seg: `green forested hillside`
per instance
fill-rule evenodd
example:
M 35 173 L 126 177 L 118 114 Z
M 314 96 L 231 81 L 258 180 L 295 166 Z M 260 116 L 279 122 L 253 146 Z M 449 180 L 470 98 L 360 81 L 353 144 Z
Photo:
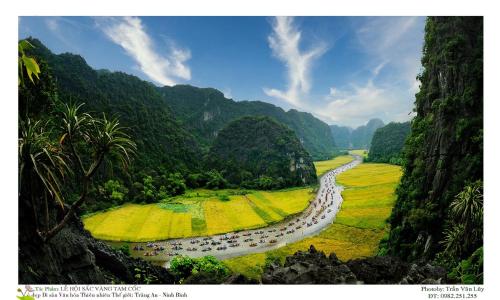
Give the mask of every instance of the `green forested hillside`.
M 120 119 L 122 125 L 129 128 L 133 139 L 137 144 L 138 150 L 132 168 L 148 173 L 163 168 L 173 172 L 199 169 L 200 151 L 197 143 L 190 133 L 183 129 L 177 122 L 172 113 L 163 101 L 155 86 L 134 76 L 119 72 L 111 72 L 103 70 L 97 71 L 92 69 L 81 56 L 66 53 L 55 55 L 39 41 L 35 39 L 30 40 L 35 47 L 32 51 L 33 55 L 40 61 L 44 61 L 49 65 L 51 74 L 55 81 L 59 99 L 64 102 L 85 103 L 85 110 L 97 113 L 105 113 L 109 116 L 114 115 Z
M 410 260 L 437 256 L 439 261 L 452 264 L 468 257 L 475 251 L 480 251 L 475 257 L 481 257 L 480 265 L 482 269 L 482 225 L 483 206 L 482 189 L 483 167 L 483 17 L 428 17 L 426 25 L 422 62 L 423 71 L 419 78 L 421 82 L 420 92 L 416 96 L 415 106 L 416 116 L 412 121 L 411 132 L 405 145 L 404 174 L 397 192 L 397 201 L 390 220 L 392 226 L 388 243 L 389 252 Z M 477 266 L 468 264 L 467 268 L 475 269 L 482 275 Z M 471 270 L 460 269 L 459 273 L 463 275 Z
M 367 160 L 373 162 L 388 163 L 401 165 L 402 161 L 402 150 L 406 139 L 410 131 L 410 122 L 400 123 L 392 122 L 378 129 L 375 132 L 372 139 L 370 149 Z
M 376 130 L 384 125 L 383 121 L 379 119 L 370 119 L 366 125 L 362 125 L 354 129 L 346 126 L 331 125 L 329 126 L 337 148 L 344 149 L 368 149 L 374 133 Z
M 268 117 L 242 117 L 231 122 L 220 131 L 208 155 L 208 166 L 220 171 L 231 183 L 250 188 L 279 188 L 316 183 L 316 172 L 310 156 L 304 148 L 292 130 Z
M 333 153 L 335 144 L 328 125 L 308 113 L 291 110 L 287 112 L 280 108 L 271 104 L 259 101 L 242 101 L 238 102 L 228 99 L 218 90 L 210 88 L 199 88 L 187 85 L 178 85 L 171 87 L 163 87 L 159 89 L 168 104 L 182 123 L 198 138 L 202 145 L 208 148 L 222 128 L 230 121 L 243 116 L 269 116 L 286 125 L 293 130 L 308 152 L 316 159 L 329 159 Z

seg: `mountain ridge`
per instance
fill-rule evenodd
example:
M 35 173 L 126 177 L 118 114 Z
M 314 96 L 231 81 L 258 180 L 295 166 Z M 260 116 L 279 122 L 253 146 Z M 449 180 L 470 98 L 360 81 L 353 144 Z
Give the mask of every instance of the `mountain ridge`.
M 333 125 L 329 125 L 332 135 L 336 143 L 336 146 L 341 149 L 368 149 L 370 145 L 373 135 L 377 129 L 382 127 L 385 125 L 383 121 L 377 118 L 374 118 L 369 120 L 366 124 L 354 128 L 347 126 Z
M 176 85 L 171 87 L 167 86 L 159 88 L 165 100 L 177 115 L 182 123 L 187 126 L 194 135 L 200 139 L 201 143 L 207 146 L 216 138 L 217 134 L 228 122 L 244 116 L 267 116 L 272 117 L 277 121 L 284 124 L 295 132 L 297 136 L 308 152 L 316 159 L 329 159 L 334 151 L 335 144 L 334 139 L 331 135 L 327 124 L 318 119 L 308 112 L 303 112 L 293 109 L 286 111 L 279 107 L 269 103 L 257 100 L 251 100 L 236 101 L 225 97 L 223 93 L 213 88 L 200 88 L 189 85 Z

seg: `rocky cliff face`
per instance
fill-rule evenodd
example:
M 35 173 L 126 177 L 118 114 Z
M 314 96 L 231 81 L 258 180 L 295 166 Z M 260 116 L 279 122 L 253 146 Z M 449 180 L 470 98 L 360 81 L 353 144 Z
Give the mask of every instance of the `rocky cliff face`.
M 382 284 L 437 284 L 447 282 L 446 273 L 445 269 L 425 263 L 415 263 L 411 264 L 403 262 L 399 258 L 388 256 L 373 257 L 362 259 L 351 260 L 345 263 L 341 262 L 334 253 L 328 257 L 322 252 L 318 252 L 312 245 L 307 252 L 299 251 L 292 256 L 287 257 L 284 266 L 272 264 L 265 270 L 261 281 L 266 284 Z
M 444 221 L 448 215 L 450 203 L 466 184 L 483 178 L 483 17 L 431 17 L 427 20 L 422 62 L 425 71 L 420 75 L 421 87 L 420 92 L 416 95 L 415 108 L 417 115 L 412 121 L 411 132 L 405 145 L 404 172 L 398 192 L 398 196 L 391 220 L 391 229 L 388 252 L 411 260 L 423 257 L 431 258 L 440 250 Z
M 19 231 L 19 245 L 18 249 L 19 263 L 18 283 L 23 284 L 98 284 L 121 283 L 144 283 L 149 280 L 153 283 L 174 283 L 173 276 L 165 269 L 151 264 L 139 259 L 134 259 L 120 252 L 113 249 L 104 243 L 93 238 L 84 229 L 80 220 L 75 216 L 73 220 L 52 239 L 45 244 L 41 241 L 35 231 L 34 222 L 31 221 L 33 208 L 28 202 L 20 200 Z M 51 207 L 51 216 L 55 217 L 58 207 Z

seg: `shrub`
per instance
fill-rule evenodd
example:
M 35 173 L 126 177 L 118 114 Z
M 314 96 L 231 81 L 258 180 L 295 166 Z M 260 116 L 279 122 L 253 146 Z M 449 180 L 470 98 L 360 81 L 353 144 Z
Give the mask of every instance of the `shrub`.
M 206 187 L 210 189 L 220 189 L 224 188 L 227 184 L 227 182 L 218 171 L 214 170 L 211 170 L 206 173 L 205 172 L 207 179 Z
M 123 244 L 122 246 L 118 247 L 114 247 L 115 250 L 119 251 L 128 256 L 130 256 L 130 249 L 128 244 Z
M 161 177 L 163 186 L 164 186 L 167 193 L 172 196 L 180 195 L 184 193 L 186 189 L 186 185 L 184 179 L 180 173 L 173 173 L 168 175 L 162 175 Z
M 230 273 L 228 268 L 221 262 L 213 256 L 204 256 L 195 260 L 195 265 L 193 269 L 193 273 L 198 272 L 202 272 L 211 275 L 216 278 L 220 279 L 226 277 Z
M 151 176 L 147 176 L 143 178 L 143 189 L 142 194 L 143 200 L 147 203 L 152 203 L 156 201 L 157 199 L 157 194 L 156 189 L 153 183 L 153 179 Z
M 228 195 L 227 194 L 223 194 L 218 196 L 219 200 L 224 201 L 229 201 L 230 199 Z
M 267 190 L 275 188 L 274 182 L 273 178 L 272 178 L 268 176 L 261 176 L 258 178 L 257 185 L 259 188 L 260 189 L 265 189 Z
M 279 255 L 275 255 L 271 253 L 266 256 L 266 257 L 264 265 L 265 270 L 266 269 L 272 265 L 282 265 L 280 256 Z
M 189 174 L 186 179 L 186 185 L 191 188 L 198 188 L 203 187 L 206 185 L 207 181 L 207 176 L 204 174 L 199 173 L 195 173 L 193 174 Z
M 483 247 L 480 247 L 467 259 L 460 262 L 448 275 L 450 279 L 459 281 L 463 284 L 483 284 Z
M 213 256 L 207 256 L 199 258 L 194 259 L 187 256 L 177 256 L 172 259 L 170 266 L 170 269 L 174 274 L 179 282 L 183 282 L 187 278 L 193 275 L 196 276 L 203 274 L 203 277 L 208 277 L 213 279 L 213 282 L 218 282 L 227 277 L 230 273 L 229 269 L 222 263 Z
M 175 276 L 176 276 L 179 281 L 191 275 L 192 271 L 194 267 L 195 263 L 194 259 L 191 258 L 187 256 L 179 255 L 180 256 L 175 256 L 172 260 L 170 264 L 170 269 Z

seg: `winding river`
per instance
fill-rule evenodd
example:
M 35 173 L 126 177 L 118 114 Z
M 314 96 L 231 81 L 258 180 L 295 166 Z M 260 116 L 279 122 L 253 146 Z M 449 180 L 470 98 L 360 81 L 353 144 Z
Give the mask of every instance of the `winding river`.
M 252 253 L 263 252 L 287 245 L 318 233 L 330 225 L 335 219 L 336 215 L 341 208 L 343 200 L 341 194 L 343 187 L 336 184 L 336 176 L 341 173 L 356 166 L 362 162 L 362 157 L 353 154 L 354 160 L 326 173 L 321 177 L 318 192 L 315 198 L 302 213 L 266 227 L 232 233 L 221 234 L 210 236 L 191 238 L 173 239 L 148 243 L 131 243 L 131 254 L 135 257 L 141 257 L 149 261 L 168 267 L 171 258 L 177 255 L 187 255 L 191 257 L 199 257 L 207 255 L 212 255 L 219 259 L 225 259 Z

